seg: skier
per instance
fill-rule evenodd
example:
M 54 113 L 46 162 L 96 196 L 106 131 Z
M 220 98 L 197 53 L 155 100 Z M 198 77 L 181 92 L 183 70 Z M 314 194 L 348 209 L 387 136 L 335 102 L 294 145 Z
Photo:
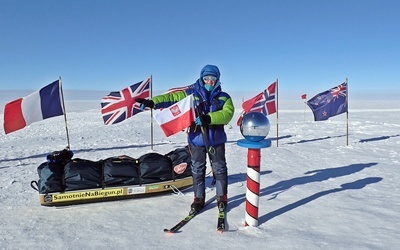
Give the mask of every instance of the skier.
M 191 167 L 193 179 L 194 195 L 194 200 L 191 206 L 191 213 L 196 213 L 202 209 L 205 203 L 205 180 L 207 155 L 209 156 L 216 186 L 217 203 L 220 210 L 225 210 L 227 203 L 227 193 L 228 177 L 225 153 L 225 144 L 227 140 L 227 136 L 224 130 L 224 126 L 230 122 L 234 113 L 234 106 L 231 97 L 221 89 L 220 72 L 217 66 L 213 65 L 205 65 L 200 72 L 200 78 L 190 87 L 185 90 L 155 96 L 150 99 L 137 98 L 136 101 L 140 103 L 142 111 L 146 107 L 157 109 L 162 108 L 166 108 L 192 94 L 194 95 L 196 110 L 196 121 L 187 129 L 189 149 L 191 153 Z

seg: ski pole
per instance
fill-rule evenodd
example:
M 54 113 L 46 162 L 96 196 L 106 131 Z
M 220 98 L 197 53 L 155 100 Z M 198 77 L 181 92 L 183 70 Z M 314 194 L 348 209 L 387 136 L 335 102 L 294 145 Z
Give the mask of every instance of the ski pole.
M 211 168 L 213 176 L 213 180 L 211 184 L 214 185 L 215 185 L 216 181 L 212 164 L 212 159 L 211 157 L 214 153 L 215 155 L 215 150 L 211 145 L 211 147 L 209 146 L 208 135 L 205 130 L 206 130 L 203 125 L 200 125 L 200 128 L 203 136 L 203 140 L 207 153 L 208 157 L 210 161 Z M 199 106 L 197 105 L 195 105 L 197 110 L 198 115 L 202 114 L 202 113 Z

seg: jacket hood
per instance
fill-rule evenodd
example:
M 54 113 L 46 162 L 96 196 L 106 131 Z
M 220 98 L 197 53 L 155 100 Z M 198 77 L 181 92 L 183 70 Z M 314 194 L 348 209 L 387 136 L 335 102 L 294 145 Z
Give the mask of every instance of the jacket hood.
M 200 73 L 200 75 L 201 81 L 204 76 L 211 75 L 217 77 L 217 83 L 220 79 L 220 72 L 217 66 L 213 65 L 207 65 L 203 67 Z

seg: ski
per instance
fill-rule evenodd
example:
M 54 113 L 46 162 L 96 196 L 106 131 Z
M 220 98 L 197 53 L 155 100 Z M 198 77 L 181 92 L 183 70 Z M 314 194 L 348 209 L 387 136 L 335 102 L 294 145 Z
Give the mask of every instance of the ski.
M 219 211 L 218 216 L 217 227 L 217 231 L 221 233 L 224 231 L 225 231 L 225 211 Z
M 178 223 L 176 225 L 169 229 L 164 229 L 164 232 L 167 233 L 175 233 L 184 226 L 198 214 L 209 204 L 213 202 L 216 198 L 216 196 L 213 196 L 213 197 L 206 201 L 203 207 L 200 211 L 196 212 L 194 212 L 190 211 L 188 215 Z
M 218 208 L 218 213 L 217 228 L 217 232 L 222 233 L 224 230 L 225 232 L 225 220 L 226 218 L 225 207 L 224 203 L 220 203 L 219 207 Z

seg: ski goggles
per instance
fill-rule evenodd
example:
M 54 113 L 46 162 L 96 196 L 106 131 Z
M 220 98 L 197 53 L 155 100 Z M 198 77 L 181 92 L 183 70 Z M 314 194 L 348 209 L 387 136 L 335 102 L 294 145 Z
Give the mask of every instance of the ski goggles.
M 203 81 L 211 81 L 216 82 L 217 78 L 217 77 L 210 75 L 205 76 L 203 77 Z

